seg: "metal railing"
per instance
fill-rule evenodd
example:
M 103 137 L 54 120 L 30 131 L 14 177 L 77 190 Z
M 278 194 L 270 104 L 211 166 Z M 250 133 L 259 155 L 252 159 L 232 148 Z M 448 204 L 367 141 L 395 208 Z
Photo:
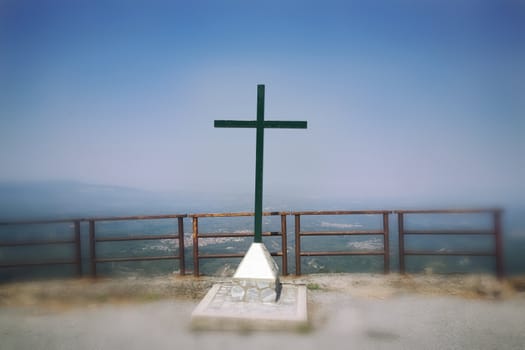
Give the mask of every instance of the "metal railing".
M 304 211 L 300 212 L 293 212 L 290 214 L 295 216 L 295 255 L 296 275 L 301 275 L 301 257 L 320 256 L 340 256 L 361 255 L 359 256 L 383 255 L 384 267 L 384 273 L 388 273 L 390 269 L 389 264 L 389 217 L 390 211 Z M 382 215 L 382 230 L 362 230 L 340 231 L 301 231 L 301 217 L 307 215 Z M 322 236 L 350 236 L 353 235 L 383 235 L 383 250 L 359 251 L 301 251 L 301 237 Z
M 226 233 L 222 232 L 208 233 L 199 233 L 199 218 L 239 217 L 247 217 L 254 216 L 254 212 L 242 212 L 238 213 L 196 214 L 188 215 L 192 218 L 193 258 L 193 271 L 195 277 L 200 275 L 200 259 L 223 258 L 236 258 L 243 257 L 245 253 L 219 254 L 200 254 L 199 249 L 199 243 L 200 239 L 229 238 L 253 237 L 254 233 L 252 232 L 240 233 Z M 286 218 L 289 213 L 287 212 L 264 212 L 263 216 L 281 216 L 281 232 L 262 232 L 262 237 L 277 236 L 281 236 L 282 240 L 281 248 L 281 252 L 269 252 L 273 256 L 281 256 L 282 260 L 282 274 L 287 276 L 288 272 L 287 245 L 287 227 Z
M 498 277 L 504 276 L 502 230 L 501 223 L 502 209 L 461 209 L 457 210 L 406 210 L 348 211 L 307 211 L 285 212 L 265 212 L 263 216 L 280 216 L 281 232 L 264 232 L 262 237 L 281 237 L 281 250 L 272 252 L 272 256 L 279 256 L 282 260 L 282 275 L 288 275 L 288 265 L 287 216 L 293 216 L 295 220 L 295 275 L 301 275 L 301 258 L 315 256 L 349 256 L 353 255 L 366 256 L 383 256 L 383 268 L 385 273 L 390 272 L 389 235 L 390 237 L 389 218 L 392 213 L 397 216 L 399 244 L 399 273 L 406 273 L 406 256 L 424 255 L 463 256 L 490 256 L 495 258 L 496 272 Z M 186 275 L 186 260 L 184 236 L 184 218 L 192 219 L 192 249 L 193 275 L 200 276 L 200 260 L 207 259 L 240 258 L 244 253 L 201 254 L 199 247 L 202 240 L 218 238 L 236 238 L 253 237 L 253 232 L 230 233 L 220 232 L 199 232 L 199 218 L 254 217 L 254 212 L 240 212 L 238 213 L 217 213 L 183 214 L 144 216 L 81 218 L 56 220 L 0 222 L 1 226 L 64 224 L 69 224 L 72 228 L 72 237 L 64 239 L 28 240 L 0 240 L 0 248 L 31 246 L 71 245 L 73 258 L 67 259 L 32 260 L 28 261 L 0 263 L 0 268 L 21 268 L 56 265 L 74 265 L 78 276 L 87 275 L 82 266 L 82 256 L 81 223 L 87 223 L 89 248 L 87 254 L 90 276 L 97 277 L 97 265 L 110 262 L 168 260 L 179 260 L 180 275 Z M 463 251 L 441 250 L 436 251 L 405 249 L 405 237 L 408 235 L 462 235 L 466 236 L 487 235 L 494 237 L 494 249 L 489 251 Z M 424 230 L 406 229 L 405 224 L 407 216 L 422 214 L 492 214 L 492 226 L 488 229 L 458 229 Z M 301 226 L 301 217 L 316 215 L 377 215 L 382 221 L 381 229 L 371 230 L 327 231 L 302 231 Z M 357 235 L 383 235 L 382 250 L 350 251 L 303 251 L 301 245 L 303 239 L 315 236 L 327 237 L 334 236 L 353 236 Z M 173 247 L 177 253 L 165 256 L 148 256 L 102 257 L 97 254 L 99 244 L 146 240 L 172 240 L 179 243 Z M 176 233 L 162 234 L 146 234 L 110 235 L 97 233 L 96 224 L 100 222 L 122 221 L 163 220 L 176 218 Z
M 91 272 L 92 276 L 96 278 L 97 272 L 97 263 L 117 262 L 140 261 L 167 260 L 179 260 L 179 271 L 180 275 L 185 275 L 184 233 L 184 229 L 183 218 L 187 216 L 184 214 L 177 214 L 173 215 L 141 216 L 117 217 L 112 217 L 92 219 L 88 219 L 89 225 L 90 258 Z M 167 256 L 140 256 L 142 257 L 133 256 L 113 258 L 101 258 L 97 257 L 97 243 L 108 242 L 141 241 L 145 240 L 174 240 L 178 241 L 178 254 Z M 161 219 L 177 219 L 177 234 L 171 234 L 155 235 L 151 234 L 132 236 L 112 236 L 96 237 L 96 222 L 150 220 L 159 220 Z
M 37 225 L 64 224 L 69 223 L 73 223 L 73 237 L 69 239 L 56 239 L 36 240 L 14 241 L 0 242 L 0 247 L 18 247 L 56 245 L 73 245 L 74 249 L 74 259 L 47 260 L 33 261 L 14 263 L 4 263 L 0 264 L 0 268 L 34 267 L 41 266 L 64 265 L 76 265 L 76 274 L 82 276 L 81 249 L 80 224 L 81 220 L 77 219 L 75 220 L 53 220 L 31 221 L 4 222 L 0 224 L 4 226 L 13 226 L 28 225 L 32 226 Z
M 159 215 L 155 216 L 104 217 L 87 219 L 53 220 L 31 221 L 1 222 L 0 225 L 6 226 L 27 225 L 38 225 L 68 223 L 72 223 L 74 228 L 74 235 L 73 239 L 16 241 L 0 242 L 0 247 L 31 246 L 56 245 L 74 244 L 74 260 L 50 260 L 0 264 L 0 268 L 15 268 L 60 265 L 75 265 L 76 269 L 77 275 L 83 276 L 82 265 L 81 235 L 80 222 L 88 222 L 89 226 L 89 255 L 90 273 L 92 277 L 97 277 L 97 264 L 111 262 L 140 261 L 163 260 L 179 260 L 180 264 L 180 274 L 184 276 L 185 272 L 184 241 L 184 232 L 183 219 L 187 215 Z M 102 242 L 117 242 L 147 240 L 160 240 L 162 239 L 169 239 L 178 240 L 179 254 L 171 256 L 155 256 L 133 257 L 103 258 L 97 257 L 97 243 Z M 177 219 L 178 223 L 178 234 L 154 235 L 124 236 L 113 236 L 96 237 L 96 222 L 109 221 L 157 220 L 159 219 Z
M 493 256 L 495 259 L 496 271 L 496 275 L 501 278 L 504 274 L 503 259 L 503 244 L 502 239 L 501 216 L 502 211 L 499 209 L 458 209 L 454 210 L 399 210 L 392 212 L 397 214 L 398 220 L 399 248 L 399 265 L 400 273 L 406 273 L 406 256 Z M 494 250 L 490 251 L 451 251 L 405 250 L 405 235 L 467 235 L 469 236 L 490 235 L 494 237 Z M 405 227 L 405 219 L 407 215 L 416 215 L 418 214 L 488 214 L 492 215 L 492 227 L 489 229 L 452 229 L 430 230 L 407 230 Z

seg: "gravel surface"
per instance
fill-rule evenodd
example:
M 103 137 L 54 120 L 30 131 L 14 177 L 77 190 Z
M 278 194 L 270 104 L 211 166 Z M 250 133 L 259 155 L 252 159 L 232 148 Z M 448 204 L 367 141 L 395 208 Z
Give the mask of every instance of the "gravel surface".
M 522 349 L 525 342 L 525 296 L 507 283 L 501 283 L 488 276 L 449 277 L 423 276 L 408 277 L 393 275 L 317 275 L 300 278 L 286 278 L 287 282 L 306 283 L 309 289 L 309 310 L 312 328 L 301 333 L 277 332 L 194 332 L 189 329 L 190 313 L 216 279 L 170 277 L 147 279 L 110 280 L 93 282 L 88 280 L 21 283 L 0 286 L 0 349 L 246 349 L 280 348 L 315 349 L 323 347 L 365 349 Z

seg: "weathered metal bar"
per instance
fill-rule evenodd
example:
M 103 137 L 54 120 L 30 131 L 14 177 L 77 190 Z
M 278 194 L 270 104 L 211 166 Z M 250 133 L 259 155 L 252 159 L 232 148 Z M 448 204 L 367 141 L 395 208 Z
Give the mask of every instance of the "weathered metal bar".
M 341 256 L 362 255 L 383 255 L 386 253 L 383 251 L 354 251 L 352 252 L 346 251 L 304 251 L 299 255 L 308 257 L 309 256 Z
M 300 238 L 301 234 L 300 229 L 300 214 L 295 214 L 295 256 L 296 274 L 297 276 L 301 275 L 301 251 Z
M 503 251 L 503 240 L 502 236 L 501 217 L 501 210 L 495 210 L 493 214 L 494 233 L 495 237 L 495 244 L 496 266 L 496 274 L 498 278 L 503 278 L 505 274 L 504 272 Z
M 282 253 L 282 273 L 284 276 L 288 275 L 288 266 L 287 245 L 287 218 L 285 214 L 281 215 L 281 231 L 282 241 L 281 245 Z
M 69 223 L 73 221 L 88 221 L 92 220 L 99 221 L 115 221 L 138 220 L 144 220 L 163 219 L 183 217 L 187 217 L 187 214 L 168 214 L 166 215 L 160 215 L 138 216 L 107 217 L 80 218 L 61 219 L 41 220 L 14 221 L 0 222 L 0 225 L 27 225 L 42 224 L 65 223 Z
M 355 230 L 357 231 L 305 231 L 301 232 L 301 236 L 326 236 L 347 235 L 383 235 L 385 231 L 381 230 L 359 231 Z
M 398 230 L 399 258 L 399 271 L 401 274 L 405 274 L 405 259 L 404 238 L 404 216 L 403 212 L 397 212 L 398 218 Z
M 82 220 L 83 219 L 79 219 L 75 218 L 76 219 L 61 219 L 41 220 L 36 220 L 16 221 L 12 221 L 0 222 L 0 226 L 5 225 L 3 226 L 12 225 L 27 225 L 42 224 L 63 223 L 70 223 L 71 221 L 78 220 Z
M 396 210 L 392 211 L 393 213 L 412 214 L 457 214 L 480 213 L 490 213 L 501 210 L 497 208 L 473 208 L 471 209 L 441 209 L 419 210 Z
M 74 260 L 48 260 L 50 261 L 32 262 L 10 263 L 4 264 L 0 264 L 0 268 L 6 268 L 27 267 L 40 266 L 61 265 L 76 265 L 78 261 Z
M 89 231 L 90 253 L 91 276 L 95 278 L 97 276 L 96 261 L 96 249 L 95 228 L 95 221 L 90 219 L 89 224 Z
M 68 223 L 77 220 L 82 222 L 91 220 L 100 221 L 115 221 L 138 220 L 148 220 L 198 216 L 199 217 L 218 217 L 241 216 L 253 216 L 254 212 L 242 212 L 240 213 L 206 213 L 184 214 L 151 215 L 147 216 L 132 216 L 110 217 L 77 218 L 63 219 L 41 220 L 13 221 L 0 222 L 0 225 L 26 225 L 60 223 Z M 491 213 L 502 210 L 498 208 L 482 208 L 480 209 L 441 209 L 419 210 L 368 210 L 346 211 L 307 211 L 285 212 L 264 212 L 262 216 L 275 215 L 293 215 L 297 214 L 302 215 L 331 215 L 354 214 L 358 215 L 377 214 L 385 213 L 394 214 L 400 213 L 409 214 L 414 214 L 418 213 L 425 214 L 448 214 L 475 213 Z
M 391 213 L 391 211 L 387 210 L 373 210 L 351 211 L 337 210 L 335 211 L 299 211 L 291 212 L 290 215 L 365 215 L 378 214 Z
M 180 258 L 177 256 L 148 256 L 146 257 L 130 257 L 108 258 L 100 258 L 96 259 L 96 263 L 117 262 L 134 261 L 138 261 L 159 260 L 177 260 Z
M 448 256 L 494 256 L 497 254 L 494 252 L 484 252 L 462 251 L 423 251 L 409 250 L 405 250 L 404 255 L 429 255 L 435 256 L 439 255 Z
M 168 214 L 166 215 L 159 215 L 137 216 L 132 216 L 110 217 L 98 217 L 83 219 L 76 219 L 82 221 L 87 221 L 94 220 L 99 222 L 104 221 L 126 221 L 145 220 L 168 219 L 184 218 L 187 217 L 187 214 Z
M 82 276 L 82 265 L 81 240 L 80 221 L 75 219 L 74 224 L 74 230 L 75 252 L 76 270 L 78 277 Z
M 493 235 L 495 231 L 491 230 L 478 230 L 474 229 L 470 230 L 457 230 L 452 229 L 448 230 L 405 230 L 403 235 Z
M 226 233 L 223 232 L 219 233 L 199 233 L 199 237 L 200 239 L 213 238 L 224 238 L 229 237 L 234 238 L 253 237 L 253 232 L 241 233 Z M 264 232 L 263 231 L 262 236 L 279 236 L 282 234 L 279 232 Z
M 173 239 L 171 240 L 179 239 L 179 235 L 177 234 L 166 234 L 164 235 L 148 235 L 134 236 L 112 237 L 99 237 L 94 240 L 97 242 L 108 242 L 125 241 L 148 240 Z
M 198 277 L 200 273 L 199 272 L 199 246 L 198 225 L 198 218 L 197 216 L 193 216 L 192 225 L 192 229 L 193 251 L 193 272 L 194 276 Z
M 231 212 L 227 213 L 202 213 L 188 214 L 188 217 L 197 217 L 201 218 L 214 217 L 245 217 L 254 216 L 254 212 Z M 289 215 L 291 213 L 287 212 L 263 212 L 262 215 L 266 216 Z
M 76 240 L 66 239 L 68 240 L 56 240 L 34 241 L 20 241 L 16 242 L 0 243 L 0 247 L 6 247 L 25 246 L 46 245 L 70 244 L 72 244 L 76 243 Z
M 179 217 L 177 218 L 178 222 L 178 232 L 179 240 L 178 244 L 179 252 L 178 256 L 179 260 L 179 271 L 181 276 L 185 276 L 185 251 L 184 232 L 184 228 L 183 217 Z
M 200 255 L 199 258 L 202 259 L 222 258 L 241 258 L 245 256 L 246 252 L 242 252 L 244 253 L 238 253 L 218 254 L 208 254 Z M 283 256 L 282 252 L 270 252 L 271 257 L 272 256 Z
M 384 273 L 386 274 L 390 272 L 390 258 L 389 237 L 389 214 L 387 213 L 383 213 L 383 217 L 384 245 Z
M 233 258 L 244 257 L 245 253 L 230 253 L 228 254 L 204 254 L 199 256 L 200 259 L 204 259 L 221 258 Z

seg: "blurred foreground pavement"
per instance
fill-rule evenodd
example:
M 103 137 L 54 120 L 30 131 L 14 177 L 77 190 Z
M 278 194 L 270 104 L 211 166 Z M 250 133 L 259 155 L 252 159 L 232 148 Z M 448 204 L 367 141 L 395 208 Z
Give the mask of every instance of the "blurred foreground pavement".
M 286 282 L 305 283 L 309 286 L 309 309 L 312 326 L 310 330 L 300 333 L 278 332 L 192 332 L 189 328 L 190 314 L 214 279 L 175 278 L 87 281 L 34 282 L 0 286 L 0 336 L 2 349 L 237 349 L 293 348 L 298 349 L 315 349 L 323 347 L 347 349 L 522 349 L 525 342 L 525 295 L 506 284 L 500 284 L 488 276 L 450 277 L 426 276 L 406 277 L 357 274 L 353 275 L 310 275 L 298 279 L 288 278 Z

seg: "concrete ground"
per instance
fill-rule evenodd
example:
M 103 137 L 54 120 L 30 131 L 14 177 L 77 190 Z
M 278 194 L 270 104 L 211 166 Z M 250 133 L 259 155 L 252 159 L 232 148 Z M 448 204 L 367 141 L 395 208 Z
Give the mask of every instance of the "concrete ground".
M 525 297 L 522 293 L 510 291 L 482 283 L 496 295 L 481 295 L 478 289 L 478 298 L 468 294 L 453 293 L 445 287 L 439 288 L 439 279 L 428 284 L 428 279 L 409 281 L 410 285 L 426 285 L 431 292 L 398 286 L 398 277 L 340 275 L 329 275 L 296 280 L 308 284 L 311 329 L 299 333 L 281 332 L 192 332 L 189 327 L 191 312 L 198 303 L 198 298 L 183 298 L 179 296 L 152 298 L 102 300 L 98 297 L 80 302 L 54 301 L 39 285 L 0 287 L 0 331 L 1 349 L 249 349 L 316 349 L 325 347 L 335 349 L 523 349 L 525 345 Z M 40 302 L 30 298 L 20 298 L 24 293 L 39 295 Z M 56 293 L 51 293 L 61 299 L 68 299 Z M 446 291 L 439 294 L 436 290 Z

